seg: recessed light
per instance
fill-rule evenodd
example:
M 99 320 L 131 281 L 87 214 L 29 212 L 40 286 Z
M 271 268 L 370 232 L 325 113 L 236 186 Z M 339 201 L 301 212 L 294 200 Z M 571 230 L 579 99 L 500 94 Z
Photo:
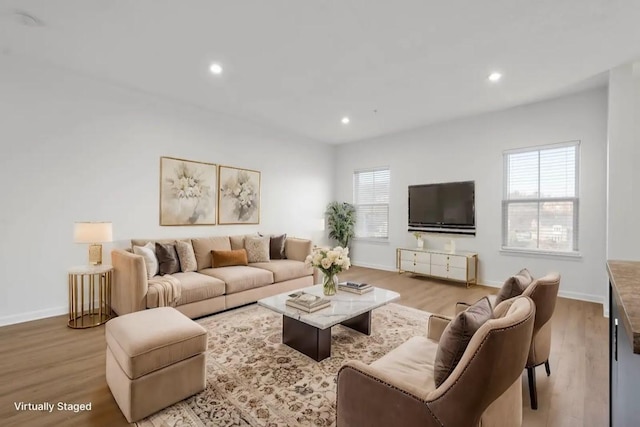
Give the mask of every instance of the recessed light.
M 502 74 L 498 72 L 492 72 L 488 77 L 489 81 L 493 82 L 497 82 L 498 81 L 502 78 Z
M 211 73 L 215 74 L 213 75 L 218 75 L 222 74 L 223 70 L 221 65 L 216 63 L 212 63 L 214 64 L 211 64 L 210 69 Z
M 348 124 L 350 121 L 349 117 L 346 117 L 346 116 L 342 118 L 341 121 L 344 124 Z

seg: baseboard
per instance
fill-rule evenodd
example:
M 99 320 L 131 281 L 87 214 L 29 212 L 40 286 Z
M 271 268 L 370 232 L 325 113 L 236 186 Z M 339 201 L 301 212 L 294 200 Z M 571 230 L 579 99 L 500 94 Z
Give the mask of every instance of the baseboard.
M 389 267 L 389 266 L 373 264 L 362 262 L 357 261 L 353 260 L 352 263 L 353 266 L 369 268 L 385 271 L 391 271 L 395 272 L 398 270 L 395 268 Z
M 608 315 L 608 310 L 604 310 L 605 298 L 602 296 L 578 292 L 558 290 L 558 296 L 565 298 L 597 303 L 602 304 L 606 318 Z M 381 270 L 386 271 L 397 271 L 397 269 L 388 266 L 372 264 L 358 261 L 354 261 L 353 265 L 356 266 Z M 489 287 L 496 288 L 501 288 L 504 282 L 493 281 L 489 280 L 485 280 L 478 284 Z
M 47 309 L 34 311 L 1 317 L 0 318 L 0 326 L 5 326 L 20 323 L 66 314 L 68 314 L 68 307 L 64 306 L 64 307 L 51 308 Z

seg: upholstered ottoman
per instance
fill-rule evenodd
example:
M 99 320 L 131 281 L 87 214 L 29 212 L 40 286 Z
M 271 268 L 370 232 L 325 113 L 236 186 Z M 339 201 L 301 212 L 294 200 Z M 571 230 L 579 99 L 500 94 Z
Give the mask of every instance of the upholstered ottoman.
M 203 390 L 205 386 L 205 353 L 207 346 L 207 330 L 173 308 L 163 307 L 131 313 L 111 320 L 106 324 L 105 334 L 107 344 L 106 355 L 106 381 L 121 410 L 129 422 L 134 422 Z

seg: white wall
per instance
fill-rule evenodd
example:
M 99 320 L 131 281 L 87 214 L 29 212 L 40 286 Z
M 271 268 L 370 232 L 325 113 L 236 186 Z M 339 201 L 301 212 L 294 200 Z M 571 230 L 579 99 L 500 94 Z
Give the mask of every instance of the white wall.
M 104 246 L 107 263 L 113 246 L 127 246 L 129 239 L 139 237 L 169 237 L 238 234 L 257 231 L 280 233 L 321 240 L 320 223 L 332 193 L 334 147 L 196 108 L 179 104 L 6 55 L 0 57 L 0 180 L 1 184 L 0 241 L 0 325 L 65 313 L 67 309 L 67 268 L 87 262 L 87 246 L 72 243 L 74 221 L 112 220 L 115 242 Z M 261 224 L 253 226 L 160 227 L 158 215 L 159 197 L 159 156 L 170 156 L 261 170 Z
M 607 259 L 640 260 L 640 230 L 636 227 L 640 209 L 640 61 L 618 67 L 610 71 L 609 90 L 608 143 L 608 216 Z
M 536 278 L 554 269 L 562 273 L 560 295 L 603 303 L 607 287 L 605 264 L 605 235 L 607 100 L 607 89 L 601 88 L 569 96 L 493 113 L 462 119 L 366 141 L 340 146 L 337 153 L 336 194 L 338 200 L 352 201 L 352 174 L 355 169 L 388 165 L 391 170 L 391 186 L 389 244 L 356 241 L 353 245 L 353 260 L 355 264 L 387 269 L 395 269 L 395 248 L 404 246 L 415 247 L 415 240 L 407 230 L 407 186 L 413 184 L 474 180 L 476 184 L 476 213 L 477 233 L 476 237 L 455 237 L 457 248 L 479 252 L 481 283 L 496 286 L 523 267 L 528 267 Z M 503 150 L 561 142 L 581 139 L 579 251 L 583 257 L 577 259 L 554 257 L 511 255 L 501 254 L 501 203 L 503 188 Z M 426 239 L 427 247 L 442 248 L 450 236 L 431 234 Z

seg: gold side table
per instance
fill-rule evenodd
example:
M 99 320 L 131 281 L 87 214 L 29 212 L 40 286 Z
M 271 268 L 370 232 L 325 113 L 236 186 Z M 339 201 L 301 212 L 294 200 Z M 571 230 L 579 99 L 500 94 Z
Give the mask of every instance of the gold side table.
M 94 327 L 102 324 L 109 320 L 112 316 L 111 303 L 111 288 L 113 268 L 111 265 L 88 265 L 70 268 L 68 272 L 69 290 L 69 314 L 68 327 L 80 329 Z

